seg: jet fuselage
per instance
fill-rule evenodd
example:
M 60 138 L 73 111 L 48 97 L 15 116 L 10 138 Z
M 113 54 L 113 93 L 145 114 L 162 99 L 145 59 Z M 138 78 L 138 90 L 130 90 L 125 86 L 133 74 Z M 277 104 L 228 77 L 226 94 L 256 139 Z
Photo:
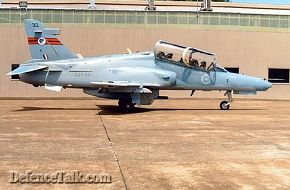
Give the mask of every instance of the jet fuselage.
M 43 86 L 47 84 L 69 88 L 94 88 L 95 86 L 90 82 L 103 81 L 129 81 L 141 83 L 144 87 L 151 86 L 151 88 L 169 90 L 223 90 L 246 91 L 264 91 L 271 87 L 271 83 L 264 80 L 246 75 L 231 73 L 221 68 L 217 67 L 209 71 L 199 70 L 178 65 L 155 59 L 153 52 L 144 52 L 142 53 L 127 54 L 119 55 L 105 56 L 94 58 L 70 59 L 50 62 L 48 61 L 33 62 L 32 64 L 44 65 L 49 67 L 47 69 L 28 73 L 20 74 L 20 80 L 24 82 L 32 84 L 36 86 Z

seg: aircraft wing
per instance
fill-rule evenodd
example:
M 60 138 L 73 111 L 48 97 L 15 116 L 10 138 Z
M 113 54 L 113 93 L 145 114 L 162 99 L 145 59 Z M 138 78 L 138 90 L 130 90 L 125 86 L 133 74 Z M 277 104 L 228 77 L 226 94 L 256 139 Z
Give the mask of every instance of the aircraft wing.
M 17 75 L 30 72 L 43 69 L 48 67 L 49 66 L 37 65 L 28 65 L 26 66 L 21 66 L 14 70 L 6 74 L 7 75 Z
M 106 82 L 92 82 L 90 83 L 98 87 L 112 88 L 121 87 L 141 87 L 142 85 L 142 84 L 134 82 L 124 81 L 110 81 Z
M 107 82 L 101 81 L 99 82 L 93 82 L 89 83 L 92 84 L 96 86 L 96 87 L 111 88 L 122 88 L 120 87 L 127 88 L 125 87 L 134 88 L 142 88 L 144 86 L 156 87 L 160 87 L 160 85 L 159 84 L 151 83 L 144 83 L 144 84 L 136 82 L 126 81 L 109 81 Z

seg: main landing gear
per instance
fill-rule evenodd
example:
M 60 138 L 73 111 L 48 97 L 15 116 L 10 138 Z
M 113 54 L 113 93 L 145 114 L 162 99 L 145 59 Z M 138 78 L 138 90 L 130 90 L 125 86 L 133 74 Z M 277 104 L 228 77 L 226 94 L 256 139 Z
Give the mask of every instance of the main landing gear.
M 220 109 L 223 110 L 229 110 L 230 106 L 230 104 L 231 104 L 233 100 L 232 99 L 232 91 L 230 90 L 231 91 L 226 91 L 226 93 L 224 95 L 228 97 L 227 101 L 222 101 L 220 104 Z
M 118 103 L 119 105 L 119 109 L 120 107 L 121 111 L 126 113 L 133 112 L 135 108 L 135 103 L 132 102 L 132 99 L 119 99 Z

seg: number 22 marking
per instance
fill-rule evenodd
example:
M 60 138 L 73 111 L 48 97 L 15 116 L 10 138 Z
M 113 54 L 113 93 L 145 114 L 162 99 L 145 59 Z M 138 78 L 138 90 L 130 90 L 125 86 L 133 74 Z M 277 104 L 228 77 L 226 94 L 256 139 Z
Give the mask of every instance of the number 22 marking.
M 38 23 L 32 23 L 32 27 L 39 27 Z

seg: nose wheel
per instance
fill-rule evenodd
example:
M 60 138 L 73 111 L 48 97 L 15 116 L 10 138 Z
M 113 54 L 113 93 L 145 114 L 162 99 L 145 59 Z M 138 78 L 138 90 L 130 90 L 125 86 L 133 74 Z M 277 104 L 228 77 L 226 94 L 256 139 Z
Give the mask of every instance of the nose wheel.
M 222 101 L 220 104 L 220 109 L 223 110 L 229 110 L 230 106 L 230 104 L 231 104 L 233 100 L 232 99 L 232 91 L 226 91 L 226 93 L 224 95 L 228 97 L 227 101 Z
M 227 101 L 222 101 L 220 104 L 220 109 L 223 110 L 229 110 L 230 106 L 230 103 Z

